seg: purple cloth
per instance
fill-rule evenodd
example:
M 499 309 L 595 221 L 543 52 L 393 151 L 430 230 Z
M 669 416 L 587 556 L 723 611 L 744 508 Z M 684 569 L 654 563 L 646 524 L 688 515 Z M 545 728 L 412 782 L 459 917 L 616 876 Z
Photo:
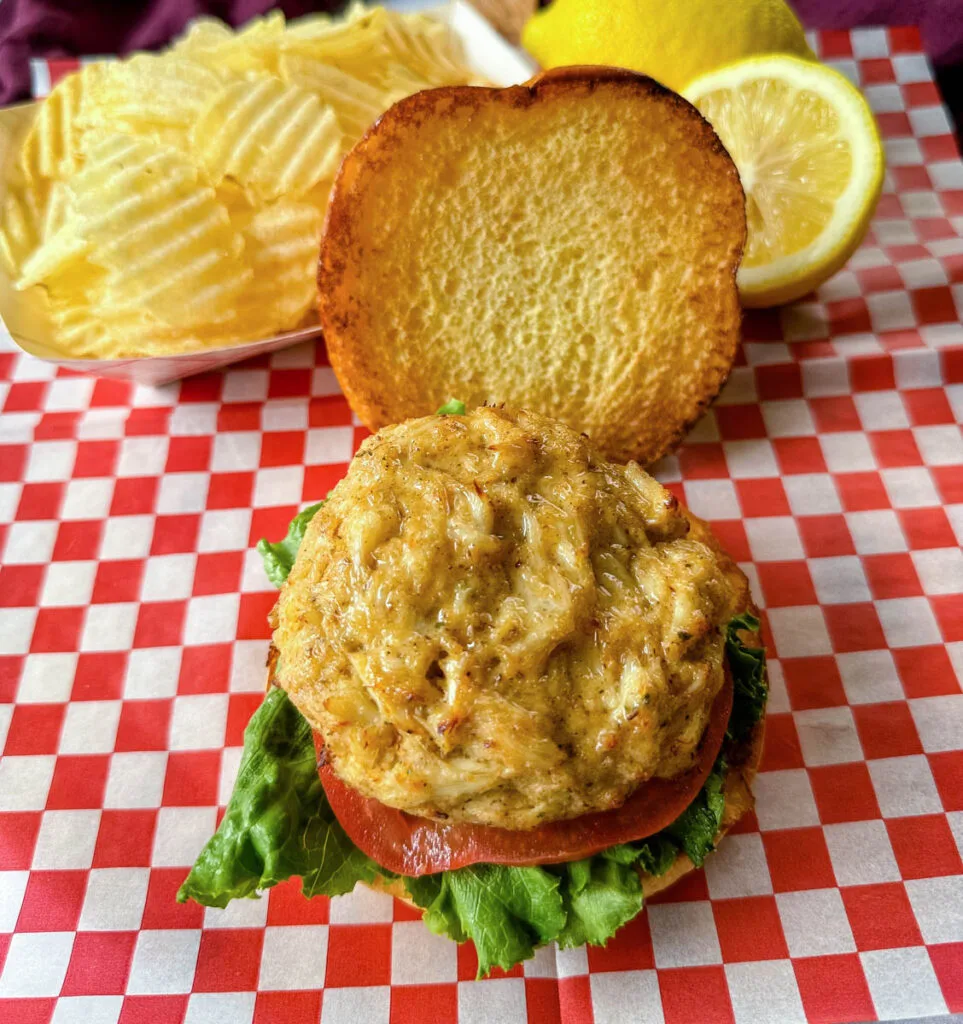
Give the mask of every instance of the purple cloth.
M 201 0 L 146 0 L 142 2 L 105 0 L 0 0 L 0 105 L 28 98 L 30 91 L 29 61 L 31 57 L 58 58 L 88 55 L 125 54 L 134 50 L 160 48 L 181 32 L 188 21 L 202 14 L 214 15 L 236 26 L 269 9 L 280 8 L 291 18 L 316 10 L 336 10 L 345 5 L 334 0 L 328 3 L 305 0 L 223 0 L 212 2 Z
M 188 20 L 200 14 L 211 14 L 236 25 L 272 7 L 279 7 L 292 17 L 314 10 L 335 10 L 345 5 L 334 0 L 327 3 L 308 0 L 218 0 L 147 0 L 143 2 L 99 0 L 1 0 L 0 5 L 0 105 L 29 96 L 29 57 L 55 58 L 110 53 L 123 54 L 136 49 L 158 49 L 181 31 Z M 844 28 L 873 24 L 919 24 L 925 47 L 936 65 L 963 65 L 963 0 L 794 0 L 794 6 L 808 28 Z M 722 9 L 726 0 L 716 0 Z
M 859 26 L 882 25 L 919 25 L 926 51 L 937 68 L 963 64 L 963 0 L 792 0 L 792 5 L 806 27 L 825 29 L 847 29 Z

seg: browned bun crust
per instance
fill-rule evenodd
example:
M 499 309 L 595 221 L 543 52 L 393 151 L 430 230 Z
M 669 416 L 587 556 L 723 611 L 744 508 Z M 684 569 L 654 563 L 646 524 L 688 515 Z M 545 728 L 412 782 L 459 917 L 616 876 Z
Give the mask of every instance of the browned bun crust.
M 735 278 L 746 237 L 745 202 L 738 172 L 712 128 L 691 104 L 651 79 L 623 69 L 583 66 L 548 70 L 512 88 L 448 87 L 420 92 L 390 107 L 345 157 L 333 187 L 322 235 L 318 274 L 319 314 L 331 364 L 351 407 L 370 430 L 432 412 L 452 394 L 471 405 L 500 402 L 557 417 L 590 437 L 609 458 L 650 464 L 676 445 L 719 393 L 728 376 L 739 344 L 741 315 Z M 572 158 L 560 163 L 529 129 L 531 108 L 574 113 L 598 106 L 595 132 L 551 136 Z M 638 152 L 629 200 L 633 211 L 599 211 L 613 191 L 602 179 L 577 171 L 593 159 L 615 169 L 625 148 Z M 435 152 L 448 137 L 453 132 L 466 154 L 456 158 L 487 175 L 488 189 L 458 185 L 463 171 L 443 167 Z M 565 276 L 568 245 L 556 239 L 550 228 L 565 220 L 594 271 Z M 505 242 L 515 229 L 549 247 L 529 251 L 527 241 Z M 513 220 L 507 211 L 512 204 L 524 212 Z M 506 312 L 516 306 L 536 319 Z

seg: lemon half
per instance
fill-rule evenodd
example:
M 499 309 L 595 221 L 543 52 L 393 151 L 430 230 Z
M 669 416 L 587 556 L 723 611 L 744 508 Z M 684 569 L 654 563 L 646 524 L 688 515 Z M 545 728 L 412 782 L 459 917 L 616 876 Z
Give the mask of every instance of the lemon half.
M 873 115 L 864 97 L 843 75 L 821 64 L 782 54 L 748 58 L 700 76 L 688 85 L 683 93 L 713 125 L 738 168 L 746 196 L 748 229 L 747 248 L 737 277 L 743 306 L 766 307 L 789 302 L 815 289 L 846 262 L 866 233 L 881 190 L 884 172 L 883 148 Z

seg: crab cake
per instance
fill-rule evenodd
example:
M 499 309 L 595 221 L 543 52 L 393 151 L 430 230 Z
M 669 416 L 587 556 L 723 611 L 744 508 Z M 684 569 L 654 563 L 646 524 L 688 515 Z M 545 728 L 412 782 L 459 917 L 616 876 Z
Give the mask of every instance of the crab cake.
M 464 416 L 431 416 L 392 426 L 367 439 L 307 531 L 274 613 L 278 681 L 324 742 L 327 757 L 338 777 L 360 793 L 417 816 L 520 830 L 619 806 L 644 781 L 677 776 L 693 764 L 724 676 L 725 626 L 749 602 L 745 578 L 668 491 L 636 465 L 606 462 L 588 439 L 555 420 L 502 408 L 481 407 Z

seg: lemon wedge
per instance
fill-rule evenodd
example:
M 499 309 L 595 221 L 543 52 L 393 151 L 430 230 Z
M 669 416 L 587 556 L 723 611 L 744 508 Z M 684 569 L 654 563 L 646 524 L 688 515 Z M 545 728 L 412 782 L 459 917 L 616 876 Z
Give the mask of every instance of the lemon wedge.
M 843 75 L 821 64 L 783 54 L 747 58 L 701 76 L 685 87 L 684 94 L 712 124 L 738 167 L 746 197 L 748 239 L 738 278 L 741 301 L 746 307 L 767 307 L 789 302 L 810 292 L 839 269 L 858 246 L 867 231 L 882 185 L 884 170 L 883 148 L 873 115 L 864 97 Z

